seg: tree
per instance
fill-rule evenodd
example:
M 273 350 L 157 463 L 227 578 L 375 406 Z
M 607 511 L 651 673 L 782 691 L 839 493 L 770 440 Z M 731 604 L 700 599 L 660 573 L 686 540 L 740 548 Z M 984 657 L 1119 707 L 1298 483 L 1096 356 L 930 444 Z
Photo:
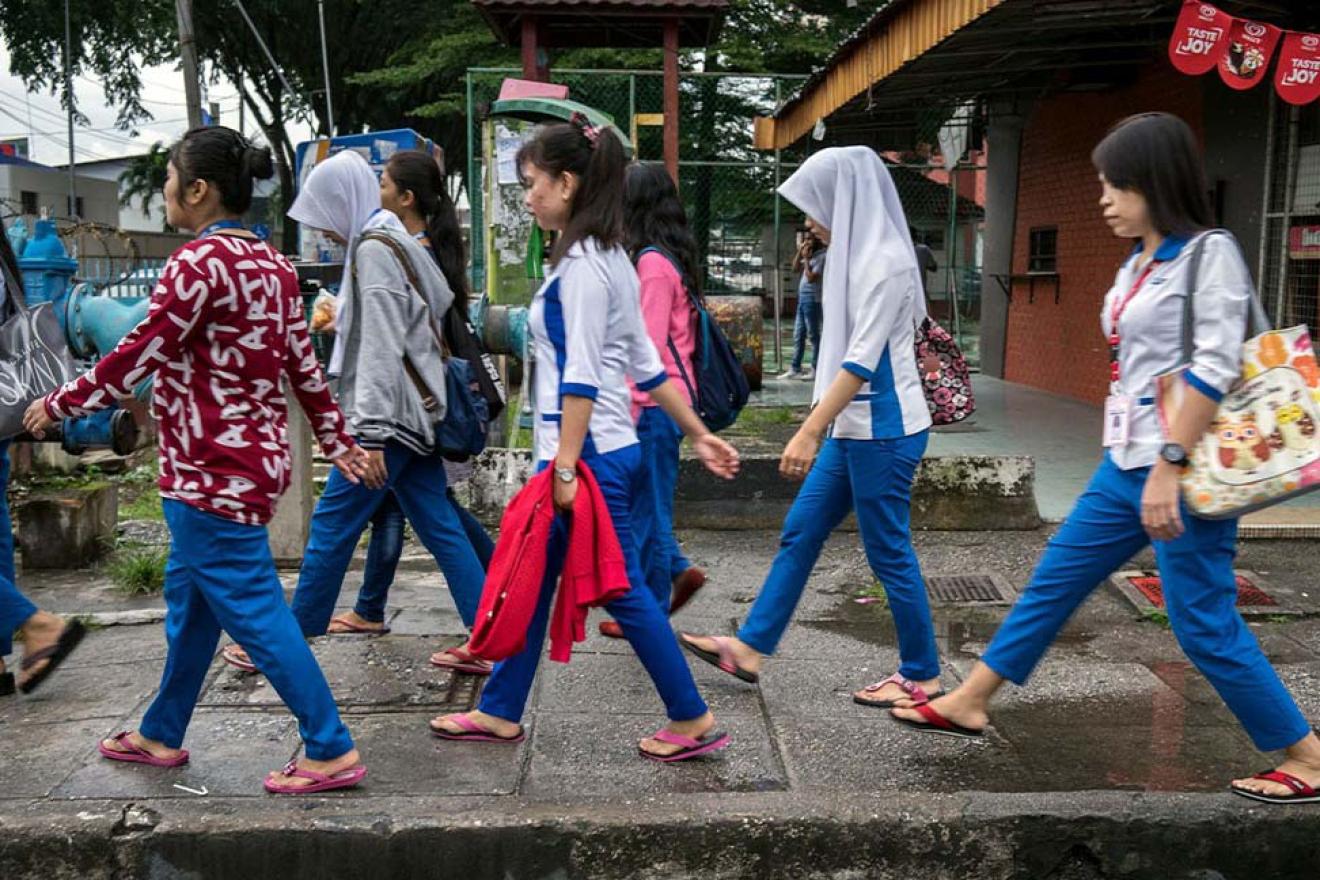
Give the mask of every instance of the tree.
M 149 212 L 152 200 L 163 191 L 166 182 L 169 150 L 159 141 L 152 145 L 147 153 L 132 158 L 118 179 L 120 186 L 120 205 L 130 206 L 136 198 L 144 214 Z M 163 217 L 162 224 L 166 230 L 172 229 Z

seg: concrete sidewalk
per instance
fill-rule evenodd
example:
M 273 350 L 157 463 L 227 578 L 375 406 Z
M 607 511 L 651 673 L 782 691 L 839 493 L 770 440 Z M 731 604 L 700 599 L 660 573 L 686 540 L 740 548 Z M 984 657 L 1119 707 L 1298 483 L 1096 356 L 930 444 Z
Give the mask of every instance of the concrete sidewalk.
M 242 676 L 216 661 L 189 733 L 192 765 L 171 772 L 109 763 L 95 756 L 95 739 L 136 723 L 154 691 L 166 651 L 160 625 L 114 626 L 95 631 L 62 671 L 34 696 L 0 699 L 0 877 L 109 878 L 535 877 L 672 878 L 1052 878 L 1314 878 L 1320 861 L 1320 808 L 1267 809 L 1223 792 L 1227 779 L 1268 766 L 1159 622 L 1143 621 L 1108 587 L 1097 591 L 1027 688 L 1006 691 L 986 741 L 971 743 L 913 733 L 850 701 L 849 692 L 895 671 L 895 633 L 884 605 L 853 601 L 873 584 L 854 535 L 830 542 L 780 652 L 753 688 L 697 662 L 694 674 L 733 746 L 707 760 L 658 766 L 636 756 L 636 742 L 664 723 L 659 702 L 627 645 L 591 636 L 567 665 L 544 663 L 526 720 L 530 739 L 521 746 L 440 743 L 426 729 L 430 716 L 471 706 L 480 681 L 432 671 L 425 660 L 436 647 L 461 641 L 461 628 L 438 574 L 404 571 L 391 594 L 391 636 L 320 638 L 313 644 L 371 771 L 361 790 L 317 798 L 275 798 L 261 792 L 261 777 L 298 752 L 296 726 L 262 676 Z M 687 550 L 711 572 L 711 584 L 675 622 L 680 629 L 730 633 L 756 594 L 777 542 L 772 532 L 687 534 Z M 1021 588 L 1047 533 L 921 533 L 917 545 L 927 574 L 995 574 Z M 1320 619 L 1252 625 L 1309 716 L 1320 719 Z M 1277 596 L 1312 614 L 1320 609 L 1320 547 L 1257 541 L 1245 547 L 1240 566 L 1265 574 Z M 934 614 L 949 686 L 966 673 L 1007 609 L 939 604 Z M 100 579 L 84 574 L 46 583 L 24 579 L 41 605 L 68 612 L 159 607 L 159 599 L 123 602 Z M 350 575 L 342 603 L 349 605 L 360 576 Z

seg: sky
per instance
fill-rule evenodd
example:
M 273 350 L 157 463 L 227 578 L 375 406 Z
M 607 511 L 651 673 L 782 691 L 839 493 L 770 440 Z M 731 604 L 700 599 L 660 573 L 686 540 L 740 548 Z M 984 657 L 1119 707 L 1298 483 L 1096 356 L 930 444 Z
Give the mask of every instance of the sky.
M 75 157 L 77 162 L 116 158 L 146 152 L 154 141 L 163 141 L 167 146 L 188 128 L 182 72 L 169 65 L 145 68 L 142 72 L 142 102 L 155 119 L 141 123 L 135 132 L 115 128 L 116 109 L 108 106 L 101 85 L 90 72 L 75 76 L 74 89 L 79 107 L 88 118 L 89 125 L 74 129 Z M 10 72 L 9 49 L 0 42 L 0 138 L 32 136 L 32 160 L 46 165 L 62 165 L 68 162 L 67 121 L 59 96 L 48 92 L 29 93 L 22 80 Z M 221 124 L 237 127 L 239 104 L 236 88 L 223 81 L 202 98 L 204 108 L 208 100 L 220 103 Z M 308 138 L 310 131 L 304 122 L 290 124 L 290 135 L 295 143 Z M 246 134 L 260 142 L 264 140 L 248 114 Z

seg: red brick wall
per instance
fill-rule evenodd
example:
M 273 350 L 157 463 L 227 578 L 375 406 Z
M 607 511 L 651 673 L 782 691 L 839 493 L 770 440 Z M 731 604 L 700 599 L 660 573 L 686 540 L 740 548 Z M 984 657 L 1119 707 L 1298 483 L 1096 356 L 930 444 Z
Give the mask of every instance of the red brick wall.
M 1029 236 L 1032 227 L 1057 226 L 1058 232 L 1059 303 L 1055 303 L 1054 284 L 1037 280 L 1034 302 L 1029 302 L 1028 282 L 1015 281 L 1008 319 L 1005 379 L 1099 404 L 1107 391 L 1107 350 L 1099 325 L 1100 306 L 1131 243 L 1114 238 L 1098 209 L 1099 187 L 1089 152 L 1115 121 L 1136 112 L 1161 111 L 1176 113 L 1200 133 L 1202 105 L 1200 80 L 1177 73 L 1166 62 L 1147 69 L 1133 86 L 1104 93 L 1058 95 L 1042 101 L 1027 121 L 1022 140 L 1013 266 L 1015 275 L 1027 271 Z

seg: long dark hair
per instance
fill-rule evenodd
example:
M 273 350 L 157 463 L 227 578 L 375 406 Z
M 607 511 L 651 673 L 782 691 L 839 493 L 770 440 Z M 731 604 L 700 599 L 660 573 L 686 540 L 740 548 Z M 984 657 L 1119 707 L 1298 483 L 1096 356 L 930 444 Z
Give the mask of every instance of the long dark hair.
M 679 265 L 685 286 L 697 297 L 701 297 L 701 272 L 698 246 L 688 224 L 684 208 L 676 187 L 663 165 L 638 163 L 627 167 L 624 205 L 624 240 L 630 256 L 635 261 L 640 251 L 648 247 L 656 247 L 663 251 Z
M 594 237 L 603 248 L 613 247 L 623 240 L 623 202 L 625 158 L 622 142 L 615 133 L 605 128 L 596 129 L 594 143 L 582 126 L 566 123 L 544 125 L 519 151 L 516 159 L 520 175 L 525 164 L 529 163 L 549 174 L 558 175 L 570 172 L 578 177 L 579 183 L 570 205 L 570 220 L 555 243 L 550 256 L 552 265 L 557 263 L 575 243 Z
M 196 180 L 204 180 L 219 191 L 223 207 L 232 214 L 244 214 L 251 205 L 254 180 L 270 179 L 275 173 L 270 148 L 253 146 L 240 132 L 221 126 L 210 126 L 189 129 L 170 150 L 169 160 L 176 167 L 181 191 Z
M 454 295 L 454 305 L 466 319 L 468 311 L 468 290 L 466 274 L 466 255 L 456 208 L 446 189 L 438 163 L 427 152 L 408 150 L 395 153 L 387 163 L 386 170 L 399 191 L 411 192 L 415 198 L 417 207 L 425 222 L 427 235 L 439 266 Z
M 1153 225 L 1163 234 L 1189 235 L 1211 227 L 1212 217 L 1201 154 L 1195 135 L 1181 118 L 1167 113 L 1144 113 L 1127 117 L 1115 125 L 1092 152 L 1092 163 L 1111 185 L 1119 189 L 1138 192 L 1146 199 Z

